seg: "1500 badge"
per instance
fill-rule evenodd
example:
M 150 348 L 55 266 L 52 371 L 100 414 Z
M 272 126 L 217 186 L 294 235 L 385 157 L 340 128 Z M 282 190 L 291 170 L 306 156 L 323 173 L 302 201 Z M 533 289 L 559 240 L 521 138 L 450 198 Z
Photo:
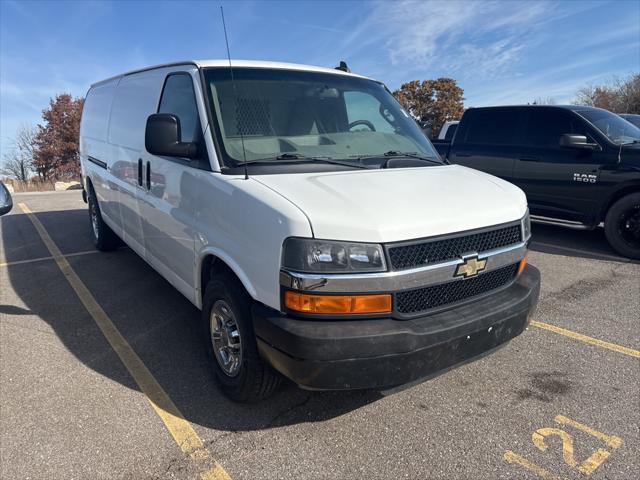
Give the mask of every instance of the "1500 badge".
M 593 174 L 575 173 L 573 175 L 573 180 L 578 182 L 595 183 L 596 183 L 597 179 L 597 175 Z

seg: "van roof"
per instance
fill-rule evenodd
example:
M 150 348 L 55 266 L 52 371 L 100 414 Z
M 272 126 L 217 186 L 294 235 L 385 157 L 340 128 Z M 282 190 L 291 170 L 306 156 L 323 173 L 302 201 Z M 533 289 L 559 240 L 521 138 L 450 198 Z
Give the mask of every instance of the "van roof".
M 232 59 L 232 68 L 264 68 L 305 71 L 330 73 L 340 75 L 356 76 L 362 78 L 369 78 L 363 76 L 331 68 L 300 64 L 269 61 L 245 60 L 238 60 Z M 146 71 L 162 68 L 183 65 L 192 65 L 199 68 L 220 67 L 229 67 L 229 59 L 219 59 L 217 60 L 189 60 L 155 65 L 126 72 L 92 84 L 91 87 L 129 75 Z

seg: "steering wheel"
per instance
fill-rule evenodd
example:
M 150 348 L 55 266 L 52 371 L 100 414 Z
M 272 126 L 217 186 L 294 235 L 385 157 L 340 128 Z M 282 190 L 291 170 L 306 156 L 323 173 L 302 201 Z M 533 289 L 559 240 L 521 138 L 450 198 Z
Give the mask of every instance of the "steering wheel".
M 351 122 L 348 126 L 349 130 L 356 126 L 363 125 L 367 127 L 372 131 L 374 132 L 376 131 L 375 127 L 370 121 L 366 120 L 358 120 Z

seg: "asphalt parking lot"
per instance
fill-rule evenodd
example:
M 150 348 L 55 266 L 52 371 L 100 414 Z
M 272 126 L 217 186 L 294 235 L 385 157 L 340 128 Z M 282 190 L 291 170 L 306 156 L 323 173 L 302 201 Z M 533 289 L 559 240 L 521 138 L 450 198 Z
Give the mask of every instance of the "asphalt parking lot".
M 79 191 L 47 194 L 16 194 L 14 210 L 0 220 L 0 477 L 8 479 L 140 478 L 157 479 L 355 478 L 466 479 L 640 479 L 640 265 L 619 257 L 607 246 L 602 231 L 580 232 L 545 226 L 534 226 L 534 243 L 528 260 L 542 271 L 542 294 L 533 325 L 523 334 L 493 354 L 431 380 L 394 392 L 309 392 L 285 384 L 274 397 L 258 405 L 240 406 L 225 399 L 214 386 L 197 326 L 198 311 L 128 248 L 105 254 L 93 251 L 86 210 Z M 121 343 L 108 341 L 95 318 L 116 327 Z M 141 360 L 134 369 L 122 363 L 123 357 Z M 53 258 L 48 236 L 63 257 Z M 141 386 L 140 378 L 158 382 Z

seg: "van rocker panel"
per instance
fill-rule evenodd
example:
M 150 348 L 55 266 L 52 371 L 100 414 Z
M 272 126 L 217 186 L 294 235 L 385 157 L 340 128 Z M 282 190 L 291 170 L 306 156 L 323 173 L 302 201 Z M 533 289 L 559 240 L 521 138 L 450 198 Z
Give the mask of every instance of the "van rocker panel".
M 474 359 L 519 335 L 527 326 L 537 304 L 540 288 L 540 272 L 534 267 L 528 266 L 511 286 L 455 308 L 409 320 L 397 320 L 390 318 L 335 320 L 301 320 L 257 304 L 253 308 L 253 321 L 260 354 L 277 370 L 303 388 L 327 390 L 372 388 L 385 389 L 422 379 L 454 366 Z

